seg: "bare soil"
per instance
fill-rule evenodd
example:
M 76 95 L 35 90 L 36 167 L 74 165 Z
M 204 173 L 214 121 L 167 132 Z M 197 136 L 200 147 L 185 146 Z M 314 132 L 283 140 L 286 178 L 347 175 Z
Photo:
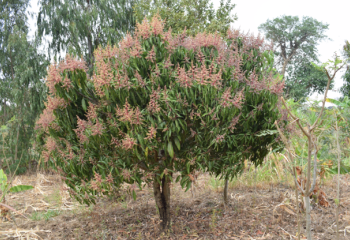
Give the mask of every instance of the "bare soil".
M 39 174 L 28 176 L 20 176 L 16 178 L 14 184 L 32 184 L 36 188 L 22 193 L 10 194 L 6 197 L 6 203 L 14 208 L 19 212 L 13 214 L 14 221 L 0 221 L 0 239 L 168 239 L 296 239 L 297 229 L 297 220 L 294 189 L 288 185 L 272 184 L 260 185 L 256 187 L 248 187 L 243 185 L 231 186 L 229 190 L 229 204 L 225 207 L 222 199 L 223 194 L 221 188 L 214 188 L 209 185 L 210 176 L 203 174 L 198 178 L 193 191 L 184 192 L 177 183 L 172 186 L 171 205 L 172 221 L 171 228 L 164 233 L 159 230 L 159 219 L 153 198 L 153 190 L 147 187 L 137 192 L 137 201 L 133 200 L 125 191 L 115 198 L 101 197 L 95 206 L 84 206 L 71 199 L 64 185 L 57 175 L 49 175 Z M 313 239 L 331 240 L 336 239 L 336 227 L 335 218 L 336 178 L 328 180 L 321 188 L 326 194 L 330 206 L 327 208 L 320 206 L 313 200 L 312 205 Z M 342 175 L 340 207 L 340 239 L 350 239 L 350 175 Z M 302 229 L 301 239 L 305 239 L 305 227 L 304 215 L 300 213 Z M 24 214 L 26 218 L 18 213 Z

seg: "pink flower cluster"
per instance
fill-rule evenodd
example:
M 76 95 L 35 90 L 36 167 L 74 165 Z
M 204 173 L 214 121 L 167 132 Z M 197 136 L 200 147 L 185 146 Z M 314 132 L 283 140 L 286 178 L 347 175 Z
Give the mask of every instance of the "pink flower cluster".
M 51 137 L 48 137 L 46 140 L 45 149 L 47 149 L 43 151 L 42 154 L 44 161 L 45 162 L 47 162 L 49 160 L 51 153 L 57 149 L 57 145 L 55 139 Z
M 80 140 L 81 144 L 82 143 L 88 142 L 88 138 L 85 134 L 85 130 L 90 126 L 92 125 L 92 123 L 81 119 L 77 116 L 77 122 L 78 128 L 74 130 L 76 134 Z
M 152 90 L 152 94 L 150 96 L 150 100 L 148 105 L 147 108 L 150 113 L 153 114 L 160 112 L 160 106 L 158 102 L 158 101 L 160 98 L 160 88 L 159 86 L 158 90 Z
M 136 140 L 132 138 L 131 139 L 129 135 L 126 135 L 126 138 L 122 139 L 122 147 L 125 151 L 126 150 L 132 149 L 135 144 L 136 144 Z
M 227 89 L 226 89 L 223 94 L 221 98 L 221 102 L 220 103 L 224 108 L 234 106 L 238 108 L 239 109 L 241 109 L 244 99 L 244 89 L 243 89 L 237 93 L 236 94 L 234 98 L 232 98 L 231 91 L 231 87 Z
M 216 143 L 220 143 L 223 142 L 225 137 L 226 133 L 225 133 L 221 135 L 217 135 L 215 141 Z
M 146 39 L 148 38 L 153 34 L 154 36 L 159 35 L 163 35 L 164 22 L 162 21 L 158 15 L 154 15 L 150 23 L 145 17 L 141 24 L 139 23 L 136 24 L 136 36 L 139 37 L 143 37 L 141 38 Z
M 80 61 L 71 56 L 72 55 L 67 54 L 64 60 L 60 62 L 59 67 L 60 74 L 61 72 L 62 74 L 65 70 L 74 71 L 78 69 L 83 70 L 86 72 L 87 72 L 88 68 L 87 69 L 86 63 L 82 57 L 80 60 Z
M 181 44 L 186 48 L 192 50 L 198 50 L 198 52 L 201 47 L 214 47 L 218 50 L 220 50 L 225 49 L 226 45 L 226 44 L 221 37 L 217 34 L 198 33 L 195 37 L 189 37 L 185 38 L 183 43 Z
M 242 113 L 240 112 L 238 116 L 235 117 L 231 120 L 230 125 L 228 128 L 231 132 L 232 134 L 236 128 L 235 125 L 236 127 L 236 125 L 239 121 L 239 119 Z
M 65 70 L 74 71 L 78 69 L 82 70 L 86 72 L 87 71 L 86 62 L 82 59 L 78 60 L 67 54 L 65 60 L 60 62 L 58 65 L 54 63 L 49 66 L 48 75 L 46 81 L 46 85 L 48 86 L 50 94 L 55 94 L 56 90 L 55 85 L 59 83 L 62 83 L 65 89 L 69 89 L 71 86 L 71 81 L 66 76 L 63 80 L 63 78 L 61 74 L 63 74 Z
M 145 140 L 150 140 L 155 138 L 156 136 L 157 131 L 155 127 L 151 126 L 149 129 L 148 133 L 147 134 L 147 138 L 146 136 Z
M 47 100 L 48 101 L 44 103 L 47 110 L 52 111 L 56 109 L 62 109 L 66 107 L 67 106 L 67 102 L 63 99 L 58 97 L 52 97 L 48 96 Z
M 132 109 L 130 105 L 126 99 L 126 102 L 123 109 L 120 109 L 117 105 L 116 114 L 119 118 L 119 121 L 124 122 L 128 122 L 133 125 L 138 125 L 142 124 L 143 119 L 142 118 L 142 114 L 138 107 L 137 107 L 134 109 Z
M 90 102 L 87 110 L 86 116 L 89 121 L 96 120 L 97 118 L 97 106 L 94 104 Z
M 41 114 L 37 122 L 36 123 L 35 129 L 44 129 L 44 131 L 47 131 L 49 126 L 53 123 L 56 118 L 53 113 L 53 111 L 48 109 L 44 109 L 43 113 Z

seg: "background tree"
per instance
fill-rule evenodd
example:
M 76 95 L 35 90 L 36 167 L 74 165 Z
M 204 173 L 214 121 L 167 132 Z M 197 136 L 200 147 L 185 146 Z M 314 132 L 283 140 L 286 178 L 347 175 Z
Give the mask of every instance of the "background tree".
M 323 72 L 317 70 L 311 63 L 308 59 L 303 56 L 297 56 L 287 67 L 287 74 L 285 78 L 285 93 L 288 97 L 292 98 L 296 101 L 303 100 L 312 93 L 316 92 L 322 94 L 327 85 L 328 80 L 327 75 Z M 330 86 L 331 90 L 333 87 L 333 81 Z
M 95 194 L 107 194 L 124 182 L 137 185 L 141 188 L 143 183 L 152 182 L 156 204 L 158 208 L 163 228 L 170 224 L 170 184 L 174 173 L 179 172 L 176 181 L 180 181 L 182 187 L 190 188 L 193 171 L 199 169 L 217 174 L 224 172 L 225 176 L 233 177 L 242 169 L 244 157 L 256 163 L 261 162 L 271 147 L 275 148 L 280 144 L 274 140 L 277 133 L 273 122 L 281 117 L 276 107 L 278 97 L 282 92 L 284 84 L 272 77 L 270 63 L 265 59 L 273 53 L 266 49 L 261 39 L 231 31 L 225 40 L 218 35 L 201 33 L 194 37 L 188 37 L 184 34 L 174 35 L 170 32 L 163 32 L 163 23 L 155 16 L 150 23 L 146 20 L 137 25 L 136 33 L 133 37 L 128 35 L 115 47 L 98 48 L 95 52 L 95 72 L 92 80 L 87 79 L 85 61 L 78 61 L 68 56 L 58 65 L 51 65 L 48 73 L 47 84 L 50 91 L 46 108 L 37 123 L 40 130 L 39 138 L 45 142 L 43 153 L 44 158 L 63 175 L 72 195 L 82 202 L 95 203 Z
M 341 91 L 343 95 L 343 97 L 348 96 L 346 97 L 350 97 L 350 69 L 349 64 L 346 69 L 346 71 L 344 75 L 343 74 L 343 79 L 344 83 L 341 89 Z M 343 47 L 343 54 L 346 59 L 348 59 L 348 63 L 349 63 L 350 55 L 350 45 L 349 41 L 346 41 L 344 46 Z
M 173 33 L 180 33 L 186 28 L 188 34 L 193 36 L 197 33 L 206 31 L 212 33 L 217 32 L 221 34 L 226 34 L 229 27 L 237 18 L 237 17 L 231 13 L 235 6 L 230 0 L 225 1 L 221 0 L 219 8 L 215 10 L 212 2 L 211 5 L 208 0 L 140 0 L 135 6 L 135 16 L 138 22 L 141 22 L 145 16 L 150 20 L 155 14 L 159 14 L 162 19 L 167 19 L 164 27 L 166 30 L 171 28 Z
M 286 90 L 292 97 L 298 100 L 302 97 L 306 97 L 309 93 L 324 91 L 328 80 L 327 76 L 323 73 L 317 72 L 311 64 L 311 62 L 319 62 L 317 55 L 317 44 L 322 40 L 327 38 L 324 32 L 328 29 L 328 25 L 318 21 L 310 17 L 305 17 L 300 21 L 299 17 L 295 16 L 284 16 L 271 20 L 267 20 L 267 22 L 259 26 L 259 30 L 263 32 L 268 40 L 272 40 L 275 44 L 276 48 L 275 52 L 276 56 L 276 66 L 280 69 L 280 73 L 285 77 L 286 83 Z
M 67 50 L 71 53 L 78 56 L 83 56 L 88 64 L 89 69 L 92 69 L 94 60 L 93 51 L 100 45 L 105 46 L 109 43 L 114 45 L 125 35 L 127 31 L 132 32 L 134 28 L 135 23 L 133 15 L 133 10 L 134 0 L 124 0 L 118 1 L 108 0 L 104 1 L 96 0 L 78 0 L 74 1 L 54 0 L 40 0 L 40 9 L 37 21 L 39 37 L 49 36 L 49 42 L 48 51 L 56 56 L 61 53 Z
M 43 80 L 48 64 L 45 60 L 45 56 L 39 53 L 37 42 L 28 40 L 28 33 L 27 10 L 29 1 L 17 0 L 5 0 L 0 3 L 0 102 L 0 124 L 6 130 L 7 134 L 3 144 L 8 150 L 2 159 L 11 158 L 11 163 L 10 168 L 15 167 L 22 157 L 27 161 L 30 156 L 31 139 L 33 134 L 34 126 L 36 119 L 39 115 L 44 107 L 45 87 Z M 19 172 L 24 171 L 25 168 L 20 167 Z

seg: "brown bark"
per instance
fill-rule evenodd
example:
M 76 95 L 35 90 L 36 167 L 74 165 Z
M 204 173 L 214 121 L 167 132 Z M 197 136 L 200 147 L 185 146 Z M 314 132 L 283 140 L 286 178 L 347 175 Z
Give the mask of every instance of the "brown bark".
M 281 75 L 283 75 L 283 79 L 285 77 L 285 73 L 287 64 L 288 64 L 288 60 L 286 59 L 283 64 L 282 68 Z
M 224 202 L 226 206 L 228 203 L 228 179 L 225 180 L 224 193 Z
M 161 184 L 156 180 L 156 176 L 155 175 L 153 182 L 153 186 L 155 201 L 159 211 L 160 221 L 161 219 L 161 225 L 160 223 L 161 230 L 163 230 L 169 227 L 170 221 L 170 183 L 169 179 L 165 176 L 162 176 L 164 177 L 160 179 Z

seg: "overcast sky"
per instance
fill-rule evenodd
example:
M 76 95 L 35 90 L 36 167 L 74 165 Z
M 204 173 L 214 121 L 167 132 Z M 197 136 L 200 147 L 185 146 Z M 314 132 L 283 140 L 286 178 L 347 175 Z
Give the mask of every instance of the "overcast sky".
M 249 31 L 258 34 L 258 26 L 269 19 L 271 20 L 277 17 L 284 15 L 299 16 L 300 20 L 304 16 L 311 17 L 323 23 L 329 24 L 329 29 L 325 34 L 332 40 L 325 40 L 318 45 L 319 58 L 322 63 L 333 57 L 335 50 L 339 55 L 346 39 L 350 41 L 350 33 L 349 29 L 350 17 L 349 10 L 350 0 L 344 0 L 323 1 L 315 0 L 263 0 L 232 0 L 232 2 L 236 4 L 234 11 L 237 15 L 238 19 L 233 25 L 234 28 L 239 28 L 244 31 Z M 344 72 L 339 72 L 335 80 L 335 89 L 339 89 L 343 83 L 341 77 Z M 331 91 L 328 95 L 331 98 L 338 98 L 341 94 L 335 91 Z M 220 0 L 213 0 L 215 7 L 219 6 Z M 318 98 L 319 100 L 323 97 L 314 94 L 311 98 Z
M 300 20 L 304 16 L 308 16 L 314 18 L 319 21 L 329 24 L 329 29 L 325 34 L 332 40 L 325 40 L 318 45 L 319 59 L 324 62 L 331 58 L 337 51 L 339 55 L 345 40 L 350 40 L 350 33 L 349 29 L 350 17 L 348 3 L 349 0 L 336 0 L 323 2 L 316 0 L 238 0 L 230 0 L 237 5 L 233 11 L 233 12 L 237 14 L 238 19 L 233 25 L 234 28 L 239 28 L 244 31 L 249 31 L 258 34 L 258 26 L 269 19 L 271 20 L 277 17 L 284 15 L 299 16 Z M 335 89 L 339 89 L 342 84 L 341 76 L 344 72 L 339 72 L 335 80 Z M 37 13 L 38 11 L 37 0 L 31 0 L 32 10 Z M 335 91 L 331 91 L 328 96 L 332 98 L 338 98 L 341 94 Z M 29 22 L 31 22 L 31 33 L 35 32 L 35 18 Z M 219 4 L 220 0 L 212 0 L 216 8 Z M 320 98 L 320 96 L 313 95 L 312 98 Z

